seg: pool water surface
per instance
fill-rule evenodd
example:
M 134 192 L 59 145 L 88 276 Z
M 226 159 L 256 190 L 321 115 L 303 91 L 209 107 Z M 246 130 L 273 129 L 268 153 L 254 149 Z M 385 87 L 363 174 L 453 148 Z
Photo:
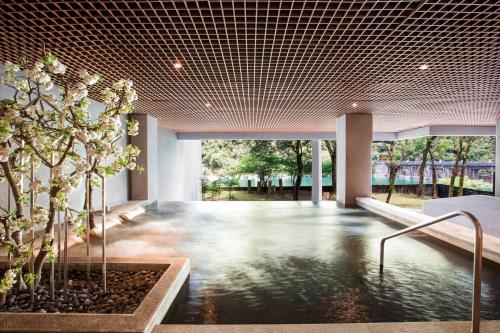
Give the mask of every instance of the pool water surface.
M 161 222 L 174 239 L 169 256 L 191 258 L 191 274 L 163 323 L 206 324 L 237 324 L 367 322 L 453 320 L 470 320 L 472 289 L 472 255 L 446 245 L 418 232 L 386 241 L 384 273 L 379 272 L 379 244 L 380 238 L 404 227 L 362 209 L 338 209 L 333 202 L 323 202 L 319 205 L 305 202 L 176 202 L 163 203 L 149 209 L 140 219 Z M 485 319 L 500 319 L 500 270 L 497 264 L 484 263 L 481 317 Z

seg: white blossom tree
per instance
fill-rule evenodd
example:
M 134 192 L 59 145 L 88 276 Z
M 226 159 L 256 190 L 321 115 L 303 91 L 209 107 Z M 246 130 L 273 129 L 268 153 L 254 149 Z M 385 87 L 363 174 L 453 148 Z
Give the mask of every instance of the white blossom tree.
M 19 282 L 19 289 L 25 289 L 27 283 L 36 288 L 40 281 L 43 263 L 48 259 L 52 261 L 58 256 L 54 251 L 54 225 L 57 212 L 69 208 L 68 195 L 82 183 L 82 179 L 96 175 L 104 177 L 116 174 L 125 168 L 131 170 L 137 169 L 136 158 L 140 152 L 137 147 L 129 145 L 123 150 L 118 142 L 126 133 L 121 124 L 123 118 L 133 111 L 133 103 L 138 98 L 131 81 L 121 80 L 102 90 L 100 97 L 106 109 L 95 118 L 88 110 L 90 103 L 88 96 L 90 87 L 103 80 L 102 76 L 79 70 L 77 78 L 66 74 L 66 66 L 49 52 L 39 61 L 33 63 L 24 58 L 17 64 L 6 62 L 0 83 L 12 89 L 12 98 L 0 100 L 0 181 L 6 182 L 11 191 L 14 203 L 13 207 L 1 207 L 0 224 L 0 243 L 11 255 L 11 267 L 0 281 L 0 293 L 4 293 Z M 43 229 L 41 235 L 23 243 L 22 233 L 37 228 Z M 50 171 L 50 179 L 38 179 L 32 176 L 43 166 Z M 79 223 L 89 213 L 84 210 L 77 211 L 72 208 L 75 217 L 72 222 Z M 134 121 L 127 121 L 129 135 L 138 135 L 138 124 Z M 31 215 L 26 214 L 26 207 L 31 199 Z M 31 268 L 26 264 L 32 260 Z

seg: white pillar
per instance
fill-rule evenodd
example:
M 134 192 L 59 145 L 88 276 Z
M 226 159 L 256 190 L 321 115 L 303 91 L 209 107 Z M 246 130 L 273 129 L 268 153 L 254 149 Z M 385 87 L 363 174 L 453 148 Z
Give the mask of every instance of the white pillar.
M 321 140 L 311 140 L 312 146 L 312 201 L 320 201 L 322 198 L 322 167 Z
M 147 200 L 154 201 L 158 199 L 158 126 L 156 118 L 142 114 L 132 114 L 131 118 L 138 121 L 139 125 L 139 135 L 131 137 L 131 144 L 139 147 L 141 151 L 137 160 L 137 165 L 145 168 L 142 173 L 135 171 L 130 171 L 130 200 Z
M 500 197 L 500 119 L 498 119 L 496 125 L 496 147 L 495 168 L 495 189 L 494 189 L 496 197 Z
M 371 150 L 373 130 L 372 119 L 372 114 L 357 114 L 348 114 L 338 118 L 336 122 L 337 158 L 337 204 L 342 207 L 356 207 L 356 197 L 371 197 Z

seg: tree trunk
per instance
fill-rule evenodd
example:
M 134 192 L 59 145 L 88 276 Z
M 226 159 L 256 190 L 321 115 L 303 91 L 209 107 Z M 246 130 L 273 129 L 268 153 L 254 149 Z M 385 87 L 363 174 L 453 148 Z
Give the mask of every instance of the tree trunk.
M 427 138 L 426 145 L 423 151 L 422 155 L 422 159 L 419 170 L 419 185 L 417 191 L 417 197 L 421 198 L 423 197 L 424 189 L 425 167 L 426 169 L 427 155 L 428 155 L 431 148 L 432 143 L 436 137 L 434 135 L 433 137 L 429 137 Z
M 92 182 L 90 182 L 89 189 L 89 219 L 90 229 L 92 229 L 96 227 L 95 220 L 95 216 L 93 210 L 93 187 Z M 87 209 L 86 208 L 86 197 L 88 196 L 85 196 L 85 198 L 83 206 L 83 210 Z
M 466 168 L 468 160 L 468 155 L 472 145 L 474 141 L 473 138 L 469 137 L 466 140 L 467 145 L 463 151 L 462 156 L 462 164 L 460 174 L 458 196 L 463 196 L 463 189 L 465 177 Z
M 390 183 L 389 187 L 389 191 L 386 199 L 386 203 L 389 203 L 392 196 L 392 193 L 395 192 L 395 182 L 397 174 L 399 167 L 393 166 L 391 165 L 390 169 L 389 182 Z
M 16 210 L 16 219 L 21 219 L 24 215 L 24 209 L 20 199 L 20 189 L 17 185 L 17 183 L 12 174 L 12 170 L 11 165 L 9 161 L 5 162 L 1 162 L 2 170 L 3 168 L 5 178 L 7 179 L 8 185 L 11 189 L 15 204 Z M 11 236 L 12 240 L 15 242 L 16 246 L 12 252 L 14 260 L 20 256 L 19 248 L 23 245 L 22 236 L 22 231 L 20 230 L 12 233 Z M 26 290 L 27 287 L 22 276 L 22 265 L 21 268 L 21 273 L 18 279 L 18 285 L 20 290 Z
M 261 175 L 260 177 L 259 175 L 260 182 L 260 186 L 258 186 L 257 192 L 265 192 L 266 182 L 265 176 Z
M 302 145 L 301 140 L 296 140 L 296 144 L 294 148 L 296 156 L 297 168 L 297 175 L 296 180 L 294 185 L 293 198 L 295 201 L 299 200 L 299 192 L 301 184 L 301 182 L 303 174 L 303 158 Z
M 463 196 L 463 190 L 465 174 L 467 162 L 467 158 L 465 155 L 464 158 L 462 160 L 462 164 L 461 168 L 459 181 L 458 196 Z
M 431 162 L 432 180 L 432 196 L 435 200 L 437 197 L 437 178 L 435 164 L 435 160 L 433 155 L 431 151 L 430 154 Z
M 329 153 L 331 161 L 331 178 L 332 182 L 331 193 L 332 195 L 336 194 L 336 180 L 335 182 L 336 174 L 336 143 L 335 141 L 331 141 L 325 140 L 325 144 Z
M 35 282 L 35 289 L 37 288 L 41 280 L 41 273 L 44 262 L 48 254 L 48 252 L 42 249 L 41 249 L 36 257 L 34 264 L 34 272 L 32 272 L 38 276 Z M 54 224 L 56 212 L 55 206 L 51 200 L 49 203 L 49 210 L 48 221 L 45 230 L 45 234 L 51 236 L 53 243 L 54 229 Z M 59 186 L 53 186 L 49 193 L 49 197 L 52 198 L 56 196 L 59 190 Z
M 458 147 L 455 153 L 456 155 L 453 168 L 451 177 L 450 178 L 450 183 L 448 197 L 453 197 L 454 195 L 454 191 L 455 181 L 458 174 L 459 163 L 462 158 L 463 144 L 463 139 L 462 137 L 458 139 L 459 141 Z
M 299 201 L 299 191 L 301 184 L 302 177 L 301 174 L 299 174 L 296 179 L 293 190 L 293 200 L 297 201 L 298 199 Z

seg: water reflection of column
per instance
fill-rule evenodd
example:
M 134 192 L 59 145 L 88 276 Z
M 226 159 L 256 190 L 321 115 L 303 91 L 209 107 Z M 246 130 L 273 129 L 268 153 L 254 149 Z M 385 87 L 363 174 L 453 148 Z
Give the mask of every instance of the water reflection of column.
M 312 198 L 311 196 L 312 201 L 320 201 L 322 198 L 322 172 L 321 149 L 321 140 L 312 140 Z

